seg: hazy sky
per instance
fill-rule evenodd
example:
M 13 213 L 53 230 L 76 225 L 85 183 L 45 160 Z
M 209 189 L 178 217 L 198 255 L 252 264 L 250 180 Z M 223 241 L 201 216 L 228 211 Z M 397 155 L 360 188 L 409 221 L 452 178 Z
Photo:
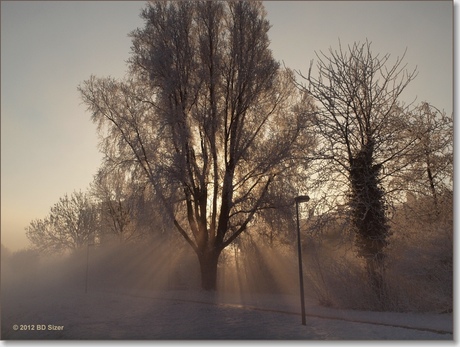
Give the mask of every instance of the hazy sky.
M 46 217 L 51 206 L 62 196 L 75 190 L 86 190 L 99 166 L 101 155 L 98 151 L 96 129 L 77 92 L 77 86 L 91 75 L 124 77 L 131 42 L 127 35 L 131 31 L 144 25 L 138 14 L 146 2 L 125 1 L 109 2 L 84 1 L 80 2 L 1 1 L 1 242 L 11 249 L 16 250 L 28 245 L 24 229 L 33 219 Z M 418 67 L 419 75 L 409 86 L 404 95 L 405 100 L 428 101 L 449 113 L 453 111 L 452 104 L 453 62 L 452 29 L 453 2 L 449 1 L 291 1 L 268 1 L 265 5 L 272 28 L 269 34 L 274 57 L 292 68 L 307 72 L 315 51 L 327 51 L 329 47 L 337 48 L 339 39 L 345 45 L 358 41 L 371 40 L 374 53 L 390 53 L 394 59 L 408 49 L 405 60 L 410 68 Z

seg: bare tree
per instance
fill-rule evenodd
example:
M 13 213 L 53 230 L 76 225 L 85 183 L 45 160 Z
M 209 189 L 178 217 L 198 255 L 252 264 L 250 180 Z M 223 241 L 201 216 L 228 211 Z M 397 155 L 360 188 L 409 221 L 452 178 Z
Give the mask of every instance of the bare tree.
M 101 243 L 106 243 L 111 241 L 126 242 L 130 242 L 145 241 L 148 237 L 155 236 L 157 240 L 164 231 L 168 221 L 164 216 L 161 204 L 142 175 L 132 171 L 127 170 L 126 165 L 111 164 L 106 163 L 99 170 L 91 186 L 91 195 L 96 199 L 99 209 L 101 222 L 100 231 Z
M 96 207 L 87 194 L 80 192 L 75 192 L 68 196 L 67 194 L 63 197 L 51 208 L 49 216 L 43 219 L 33 220 L 26 229 L 26 235 L 32 243 L 35 248 L 44 253 L 61 253 L 65 251 L 71 251 L 79 249 L 90 242 L 94 242 L 98 228 L 98 216 Z
M 126 172 L 119 168 L 111 168 L 105 167 L 100 169 L 94 179 L 91 189 L 91 193 L 99 203 L 101 222 L 101 238 L 107 238 L 114 237 L 120 241 L 126 241 L 136 236 L 136 231 L 134 227 L 134 222 L 136 211 L 137 194 L 136 193 L 136 185 L 126 176 Z
M 261 2 L 201 2 L 195 1 L 167 2 L 160 1 L 149 3 L 142 13 L 146 26 L 132 33 L 133 43 L 130 64 L 130 77 L 125 81 L 90 78 L 79 89 L 103 135 L 102 147 L 107 158 L 115 162 L 131 164 L 142 170 L 178 231 L 197 254 L 201 269 L 202 287 L 209 290 L 216 289 L 217 266 L 220 253 L 246 230 L 258 212 L 275 207 L 276 202 L 271 197 L 277 190 L 287 173 L 294 171 L 295 157 L 300 157 L 299 149 L 307 146 L 309 139 L 302 136 L 304 117 L 292 109 L 299 95 L 292 83 L 292 72 L 281 69 L 272 56 L 267 35 L 269 28 Z M 295 185 L 286 185 L 285 192 L 289 192 Z
M 415 147 L 403 158 L 407 163 L 407 169 L 403 171 L 392 180 L 392 187 L 400 186 L 402 191 L 406 193 L 406 201 L 399 205 L 391 224 L 394 234 L 391 241 L 392 248 L 391 252 L 393 271 L 402 273 L 418 290 L 410 296 L 421 298 L 424 304 L 430 304 L 428 297 L 435 298 L 435 303 L 445 309 L 452 310 L 454 245 L 453 174 L 453 114 L 449 115 L 427 102 L 422 102 L 409 114 L 408 133 L 415 141 Z M 418 285 L 417 281 L 423 282 L 422 286 Z
M 333 177 L 346 182 L 348 203 L 355 232 L 355 241 L 359 251 L 359 255 L 365 258 L 371 282 L 380 299 L 384 300 L 384 286 L 382 272 L 384 267 L 385 249 L 390 231 L 387 218 L 384 184 L 386 178 L 403 169 L 406 164 L 401 159 L 412 147 L 414 142 L 408 139 L 404 115 L 407 110 L 399 100 L 401 94 L 416 75 L 416 70 L 408 71 L 403 63 L 404 55 L 390 66 L 390 55 L 374 55 L 371 50 L 371 42 L 355 43 L 345 49 L 340 45 L 338 50 L 329 49 L 329 54 L 317 53 L 317 78 L 311 73 L 312 65 L 307 78 L 308 88 L 304 87 L 316 101 L 317 111 L 314 121 L 315 128 L 321 139 L 316 157 L 320 159 L 323 166 L 323 173 L 329 173 L 329 179 Z
M 408 154 L 406 159 L 409 169 L 397 179 L 405 186 L 405 190 L 417 196 L 430 196 L 432 200 L 432 209 L 435 215 L 439 215 L 440 211 L 439 202 L 440 196 L 447 192 L 452 192 L 453 176 L 453 113 L 450 117 L 444 112 L 438 109 L 434 106 L 426 102 L 423 102 L 413 110 L 409 130 L 411 135 L 415 140 L 415 145 L 412 152 Z

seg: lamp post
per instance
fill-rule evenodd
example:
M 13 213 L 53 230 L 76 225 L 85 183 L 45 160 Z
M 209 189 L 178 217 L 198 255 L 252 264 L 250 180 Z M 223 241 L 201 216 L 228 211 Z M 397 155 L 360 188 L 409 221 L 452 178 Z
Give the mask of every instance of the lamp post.
M 311 199 L 306 195 L 302 195 L 295 198 L 296 208 L 297 230 L 298 255 L 299 271 L 300 293 L 302 321 L 302 325 L 306 325 L 305 305 L 304 296 L 303 271 L 302 268 L 302 253 L 300 233 L 299 205 L 299 204 L 303 202 L 307 202 Z

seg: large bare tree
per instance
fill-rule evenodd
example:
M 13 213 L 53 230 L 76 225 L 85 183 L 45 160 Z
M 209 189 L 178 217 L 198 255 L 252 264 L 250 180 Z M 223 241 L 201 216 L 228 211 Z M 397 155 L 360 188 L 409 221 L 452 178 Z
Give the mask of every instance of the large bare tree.
M 275 207 L 277 201 L 270 196 L 295 190 L 295 185 L 285 177 L 301 163 L 295 161 L 310 140 L 302 136 L 304 115 L 293 110 L 298 94 L 292 83 L 292 72 L 282 69 L 272 56 L 269 46 L 268 31 L 270 26 L 261 2 L 249 1 L 226 2 L 194 1 L 166 2 L 150 2 L 142 13 L 146 26 L 131 33 L 133 42 L 129 76 L 125 81 L 92 77 L 79 88 L 84 101 L 93 113 L 93 121 L 98 124 L 102 137 L 101 147 L 109 160 L 141 170 L 150 183 L 178 231 L 197 254 L 201 270 L 202 288 L 209 290 L 216 289 L 218 259 L 223 249 L 245 232 L 258 212 Z
M 407 109 L 400 100 L 400 96 L 416 75 L 416 70 L 408 71 L 403 63 L 404 55 L 391 63 L 389 54 L 381 56 L 372 52 L 370 42 L 356 43 L 345 48 L 340 43 L 338 50 L 330 49 L 328 53 L 317 53 L 316 73 L 312 73 L 312 64 L 307 77 L 308 86 L 303 88 L 315 99 L 317 109 L 314 126 L 320 139 L 316 158 L 321 159 L 322 171 L 319 179 L 329 172 L 328 179 L 345 183 L 348 204 L 355 233 L 355 240 L 359 253 L 366 261 L 371 283 L 380 298 L 384 300 L 382 271 L 389 234 L 384 185 L 385 180 L 408 164 L 402 159 L 415 142 L 409 137 L 404 115 Z

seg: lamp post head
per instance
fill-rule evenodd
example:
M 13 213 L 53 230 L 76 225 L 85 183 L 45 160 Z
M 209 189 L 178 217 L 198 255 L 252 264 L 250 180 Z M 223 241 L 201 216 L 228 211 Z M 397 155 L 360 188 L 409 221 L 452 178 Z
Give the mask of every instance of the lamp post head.
M 308 195 L 302 195 L 295 197 L 295 202 L 298 203 L 304 202 L 308 202 L 310 199 Z

